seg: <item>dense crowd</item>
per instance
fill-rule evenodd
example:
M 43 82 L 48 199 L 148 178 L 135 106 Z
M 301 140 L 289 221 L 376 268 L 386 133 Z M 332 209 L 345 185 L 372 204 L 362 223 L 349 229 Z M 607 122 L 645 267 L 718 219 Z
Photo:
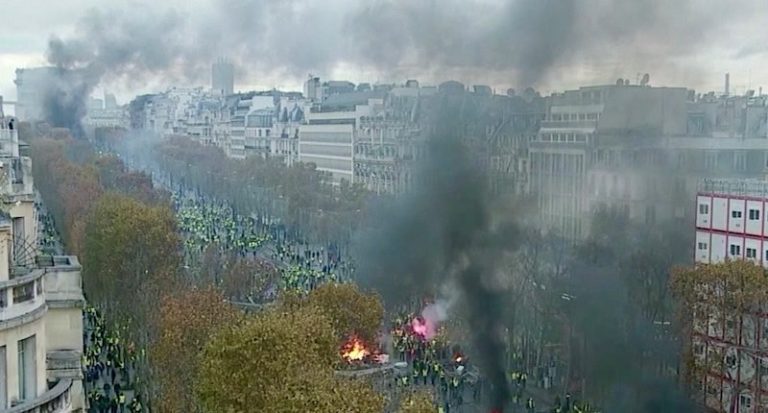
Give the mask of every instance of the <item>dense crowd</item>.
M 127 412 L 136 413 L 145 411 L 141 396 L 137 389 L 140 387 L 140 378 L 136 373 L 137 364 L 145 355 L 144 351 L 137 352 L 132 344 L 126 342 L 121 333 L 124 329 L 117 325 L 109 326 L 104 317 L 96 308 L 87 305 L 84 311 L 84 333 L 83 337 L 84 345 L 83 363 L 84 386 L 88 403 L 88 411 L 95 413 L 123 413 Z
M 417 314 L 402 312 L 393 319 L 391 334 L 393 351 L 401 363 L 407 363 L 408 369 L 394 378 L 396 387 L 407 391 L 415 387 L 428 389 L 433 396 L 440 412 L 462 411 L 461 407 L 466 404 L 475 404 L 480 403 L 482 396 L 483 381 L 477 370 L 461 352 L 459 347 L 450 345 L 441 334 L 428 334 L 414 329 L 413 320 L 417 320 Z
M 348 278 L 352 267 L 344 260 L 337 246 L 331 243 L 319 247 L 291 236 L 283 225 L 257 215 L 248 216 L 239 214 L 227 203 L 212 199 L 191 190 L 182 187 L 175 190 L 172 197 L 180 231 L 184 239 L 184 254 L 187 265 L 192 267 L 199 264 L 203 252 L 211 245 L 215 245 L 223 251 L 237 254 L 242 259 L 265 259 L 273 263 L 280 270 L 281 276 L 277 288 L 305 293 L 326 282 L 340 282 Z

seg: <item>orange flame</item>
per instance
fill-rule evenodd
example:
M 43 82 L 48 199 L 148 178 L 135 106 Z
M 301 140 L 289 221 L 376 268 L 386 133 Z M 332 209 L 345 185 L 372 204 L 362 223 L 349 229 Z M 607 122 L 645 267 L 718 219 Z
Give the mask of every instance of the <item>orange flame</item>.
M 357 361 L 361 361 L 370 354 L 370 350 L 368 350 L 362 340 L 356 336 L 353 336 L 342 346 L 341 353 L 342 358 L 349 362 Z

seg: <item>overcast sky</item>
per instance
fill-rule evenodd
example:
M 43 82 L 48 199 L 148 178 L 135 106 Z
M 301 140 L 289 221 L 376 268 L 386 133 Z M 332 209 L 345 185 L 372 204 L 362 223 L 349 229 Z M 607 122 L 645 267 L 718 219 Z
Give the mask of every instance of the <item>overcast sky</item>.
M 652 85 L 685 86 L 702 91 L 723 89 L 723 73 L 730 72 L 734 91 L 768 85 L 768 3 L 764 0 L 291 0 L 167 0 L 148 2 L 131 0 L 0 0 L 3 22 L 0 31 L 0 95 L 15 100 L 14 69 L 47 64 L 48 41 L 54 36 L 61 39 L 58 61 L 76 67 L 97 62 L 104 72 L 100 85 L 116 92 L 122 102 L 139 93 L 161 90 L 170 85 L 209 85 L 209 62 L 217 56 L 227 56 L 238 62 L 238 89 L 277 87 L 298 90 L 307 74 L 361 81 L 401 82 L 412 77 L 431 84 L 454 78 L 469 84 L 488 84 L 500 90 L 532 85 L 545 93 L 590 84 L 612 83 L 620 76 L 635 82 L 639 74 L 650 72 Z

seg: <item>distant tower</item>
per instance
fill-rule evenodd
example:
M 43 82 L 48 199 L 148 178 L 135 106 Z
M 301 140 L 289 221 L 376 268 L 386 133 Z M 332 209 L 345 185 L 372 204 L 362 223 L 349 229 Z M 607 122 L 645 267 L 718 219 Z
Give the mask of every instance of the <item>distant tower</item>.
M 725 90 L 724 92 L 725 96 L 729 96 L 730 92 L 730 75 L 731 74 L 727 73 L 725 75 Z
M 230 95 L 234 93 L 234 67 L 232 63 L 226 59 L 220 58 L 212 66 L 212 89 L 214 93 L 218 93 L 225 96 Z

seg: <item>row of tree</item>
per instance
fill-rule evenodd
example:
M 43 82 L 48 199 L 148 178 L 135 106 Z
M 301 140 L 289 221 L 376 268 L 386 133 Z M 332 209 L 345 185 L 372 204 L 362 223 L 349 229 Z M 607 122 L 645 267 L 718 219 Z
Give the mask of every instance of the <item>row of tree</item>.
M 245 160 L 229 159 L 220 148 L 203 145 L 186 137 L 174 137 L 163 141 L 156 146 L 157 157 L 164 170 L 188 186 L 199 189 L 205 194 L 228 200 L 235 208 L 246 213 L 254 212 L 279 219 L 296 232 L 300 227 L 302 235 L 323 242 L 342 242 L 349 239 L 358 222 L 367 197 L 366 191 L 359 186 L 351 186 L 345 180 L 338 188 L 332 185 L 328 176 L 318 171 L 313 164 L 298 163 L 287 168 L 279 158 L 269 158 L 251 157 Z
M 274 267 L 255 263 L 245 264 L 212 248 L 194 280 L 180 268 L 180 240 L 167 194 L 153 187 L 150 176 L 129 171 L 118 158 L 95 153 L 87 144 L 61 136 L 56 139 L 31 139 L 35 181 L 68 249 L 81 256 L 85 292 L 90 303 L 103 309 L 109 321 L 126 327 L 131 341 L 148 350 L 148 364 L 140 369 L 154 408 L 161 412 L 265 411 L 286 412 L 381 412 L 389 401 L 368 382 L 338 378 L 334 373 L 340 362 L 339 349 L 352 333 L 372 343 L 377 337 L 385 310 L 377 295 L 361 293 L 353 284 L 327 284 L 305 296 L 285 295 L 278 302 L 254 314 L 247 314 L 229 303 L 245 285 L 259 281 L 241 274 L 259 271 L 274 277 Z M 435 412 L 428 395 L 416 394 L 404 398 L 402 412 L 417 413 Z M 249 289 L 259 290 L 258 284 Z

